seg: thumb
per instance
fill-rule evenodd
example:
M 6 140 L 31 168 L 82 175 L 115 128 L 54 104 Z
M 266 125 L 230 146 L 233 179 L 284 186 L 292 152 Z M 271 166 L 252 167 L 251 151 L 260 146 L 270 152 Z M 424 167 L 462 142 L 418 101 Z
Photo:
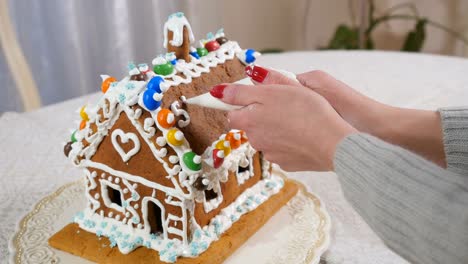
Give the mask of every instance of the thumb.
M 285 75 L 275 70 L 265 68 L 258 66 L 249 65 L 245 69 L 246 74 L 250 77 L 255 84 L 278 84 L 282 85 L 301 86 L 297 81 L 291 79 Z

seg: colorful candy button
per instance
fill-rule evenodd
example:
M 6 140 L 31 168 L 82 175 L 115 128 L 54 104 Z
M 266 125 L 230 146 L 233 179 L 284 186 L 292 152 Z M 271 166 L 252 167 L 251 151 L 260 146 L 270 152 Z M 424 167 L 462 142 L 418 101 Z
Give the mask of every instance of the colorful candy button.
M 162 109 L 158 112 L 157 117 L 158 124 L 164 128 L 168 129 L 174 126 L 176 122 L 174 114 L 168 109 Z
M 245 62 L 249 64 L 255 62 L 256 58 L 255 54 L 255 50 L 251 49 L 247 49 L 245 52 Z
M 158 93 L 154 90 L 148 89 L 143 93 L 143 102 L 146 108 L 151 111 L 155 110 L 161 105 L 161 101 L 155 100 L 154 95 Z
M 197 52 L 198 51 L 193 51 L 189 52 L 190 55 L 197 59 L 200 59 L 200 57 Z
M 212 155 L 213 160 L 213 164 L 214 168 L 218 168 L 223 164 L 224 160 L 224 151 L 219 149 L 214 149 Z
M 189 152 L 184 153 L 183 158 L 184 164 L 191 170 L 195 171 L 199 171 L 201 168 L 201 157 L 195 153 L 191 151 Z
M 71 142 L 75 143 L 76 142 L 77 142 L 76 136 L 75 135 L 77 131 L 76 130 L 72 133 L 71 138 Z
M 89 119 L 88 115 L 85 110 L 86 108 L 86 106 L 83 106 L 80 110 L 80 115 L 82 119 L 83 120 L 88 121 Z
M 154 66 L 153 69 L 156 74 L 161 75 L 165 75 L 163 76 L 169 75 L 173 72 L 174 68 L 174 67 L 171 62 L 168 62 L 164 64 L 159 64 Z
M 200 58 L 201 57 L 206 56 L 208 54 L 208 50 L 205 48 L 197 48 L 197 52 Z
M 174 129 L 169 130 L 167 134 L 167 140 L 171 145 L 175 146 L 179 146 L 183 144 L 184 136 L 184 134 L 180 131 L 178 129 L 174 128 Z
M 217 50 L 220 48 L 220 44 L 215 40 L 211 40 L 213 41 L 210 41 L 205 44 L 205 48 L 210 52 Z
M 220 140 L 215 146 L 216 149 L 219 149 L 224 151 L 224 155 L 227 156 L 229 155 L 231 151 L 230 142 L 225 140 Z
M 248 142 L 248 138 L 245 131 L 241 130 L 240 132 L 241 138 L 241 144 L 243 144 L 247 142 Z
M 105 93 L 106 93 L 109 88 L 111 84 L 111 83 L 116 82 L 118 81 L 113 77 L 108 76 L 104 78 L 104 76 L 100 76 L 103 77 L 103 81 L 101 87 L 102 92 Z
M 86 127 L 86 122 L 87 124 L 86 120 L 82 120 L 80 124 L 79 129 L 82 130 Z
M 226 37 L 220 37 L 215 40 L 221 45 L 229 41 L 228 40 Z
M 240 132 L 229 132 L 226 136 L 226 138 L 225 139 L 229 141 L 231 149 L 237 149 L 241 144 L 241 136 Z
M 163 81 L 164 83 L 164 79 L 160 76 L 155 76 L 149 81 L 147 85 L 147 89 L 153 90 L 159 93 L 163 92 L 162 91 L 160 86 Z

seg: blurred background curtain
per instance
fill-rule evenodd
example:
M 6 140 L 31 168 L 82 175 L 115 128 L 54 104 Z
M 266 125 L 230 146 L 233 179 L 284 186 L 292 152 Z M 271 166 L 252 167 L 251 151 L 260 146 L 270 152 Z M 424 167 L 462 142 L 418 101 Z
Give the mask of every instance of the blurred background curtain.
M 126 66 L 129 61 L 150 63 L 153 58 L 162 51 L 163 24 L 169 14 L 182 10 L 190 20 L 196 39 L 204 37 L 206 33 L 224 26 L 227 37 L 239 41 L 242 47 L 258 49 L 277 48 L 284 50 L 310 50 L 325 46 L 340 23 L 352 23 L 351 9 L 358 15 L 359 0 L 238 0 L 234 1 L 226 0 L 77 0 L 8 0 L 10 8 L 10 15 L 16 31 L 19 43 L 30 66 L 43 103 L 45 105 L 100 90 L 100 82 L 99 74 L 109 74 L 118 78 L 126 73 Z M 468 0 L 452 0 L 448 1 L 432 0 L 377 0 L 376 12 L 381 14 L 390 7 L 400 3 L 409 2 L 414 3 L 421 14 L 461 32 L 468 33 Z M 8 69 L 5 61 L 4 54 L 0 51 L 0 112 L 11 111 L 22 111 L 23 106 L 10 72 L 22 69 Z M 440 30 L 428 27 L 423 52 L 462 56 L 468 55 L 467 47 Z M 380 26 L 375 34 L 376 45 L 379 49 L 398 50 L 404 40 L 405 34 L 414 27 L 414 22 L 406 21 L 397 21 Z

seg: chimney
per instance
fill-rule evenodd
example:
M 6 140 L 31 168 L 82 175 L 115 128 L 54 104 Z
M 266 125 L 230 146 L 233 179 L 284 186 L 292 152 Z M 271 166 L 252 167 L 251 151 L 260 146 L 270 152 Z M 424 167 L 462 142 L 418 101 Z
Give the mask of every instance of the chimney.
M 190 62 L 190 44 L 194 42 L 194 37 L 190 25 L 182 12 L 178 12 L 170 15 L 164 26 L 164 46 L 168 52 L 174 52 L 177 59 L 182 59 L 186 61 L 186 62 Z

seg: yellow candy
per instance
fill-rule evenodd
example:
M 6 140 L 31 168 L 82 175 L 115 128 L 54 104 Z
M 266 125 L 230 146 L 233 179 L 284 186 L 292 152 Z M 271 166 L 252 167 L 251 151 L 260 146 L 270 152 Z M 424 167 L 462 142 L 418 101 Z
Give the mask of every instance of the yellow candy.
M 85 108 L 87 107 L 83 106 L 80 111 L 80 115 L 82 119 L 83 120 L 88 121 L 89 119 L 88 115 L 85 111 Z
M 216 150 L 217 149 L 219 149 L 224 151 L 224 155 L 225 157 L 229 155 L 231 151 L 231 149 L 229 141 L 221 140 L 215 145 Z
M 171 129 L 167 134 L 167 140 L 170 144 L 175 146 L 179 146 L 183 144 L 184 136 L 182 132 L 177 129 Z

